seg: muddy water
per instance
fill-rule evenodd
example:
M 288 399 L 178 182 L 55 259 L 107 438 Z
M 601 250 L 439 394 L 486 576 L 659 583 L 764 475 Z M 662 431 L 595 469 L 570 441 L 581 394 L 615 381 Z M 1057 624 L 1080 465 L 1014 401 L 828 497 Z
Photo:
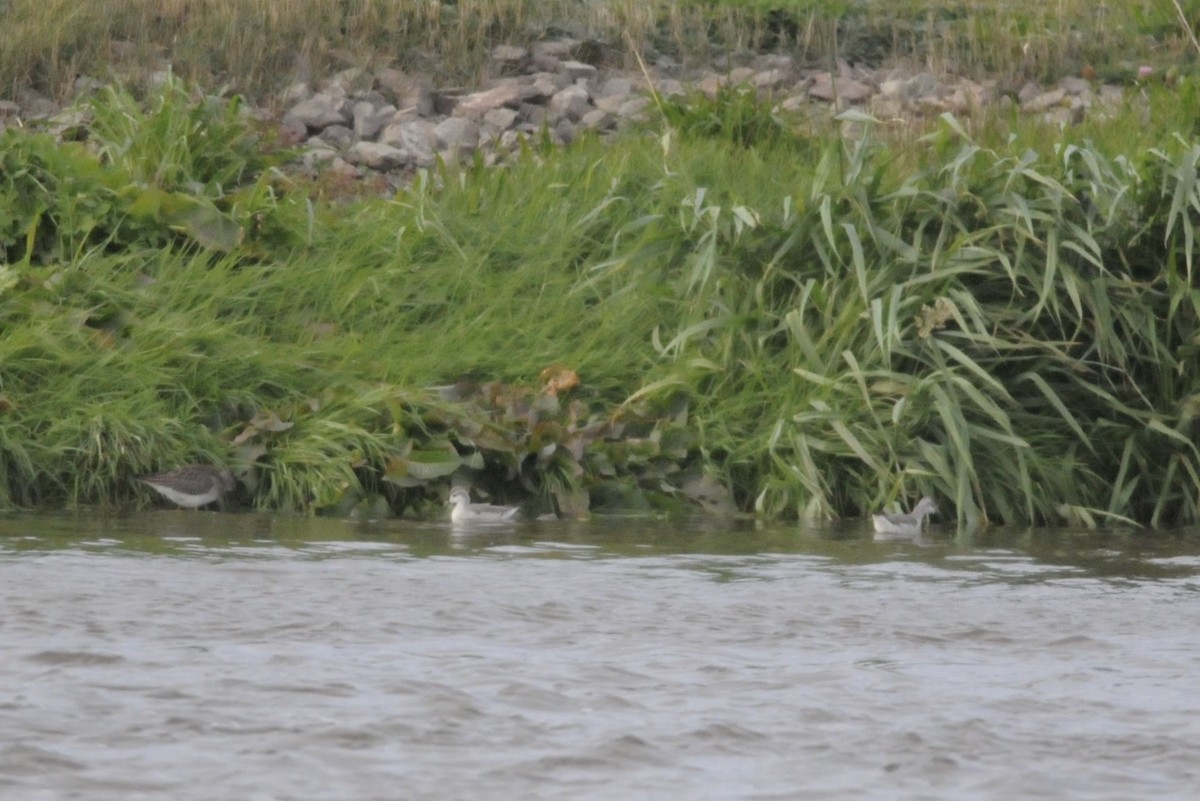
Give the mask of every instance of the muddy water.
M 0 799 L 856 799 L 1194 799 L 1200 786 L 1200 537 L 1004 531 L 975 540 L 936 531 L 926 543 L 876 543 L 861 528 L 830 531 L 634 522 L 534 526 L 487 532 L 456 532 L 438 524 L 378 524 L 164 511 L 129 518 L 11 517 L 0 519 Z

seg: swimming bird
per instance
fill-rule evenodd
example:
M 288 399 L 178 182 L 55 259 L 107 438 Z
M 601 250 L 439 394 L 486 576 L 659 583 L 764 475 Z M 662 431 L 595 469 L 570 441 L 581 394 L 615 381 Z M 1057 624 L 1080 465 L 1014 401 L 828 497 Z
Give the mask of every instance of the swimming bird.
M 918 536 L 922 531 L 925 519 L 928 515 L 938 513 L 938 507 L 933 499 L 927 496 L 921 498 L 910 514 L 889 514 L 881 513 L 872 515 L 875 533 Z
M 457 523 L 491 523 L 508 521 L 513 519 L 519 511 L 519 506 L 503 506 L 481 503 L 472 503 L 468 491 L 461 487 L 455 487 L 450 492 L 449 501 L 453 506 L 451 514 L 451 521 Z
M 218 500 L 224 493 L 233 490 L 237 483 L 231 471 L 207 465 L 194 464 L 181 467 L 173 470 L 139 478 L 137 480 L 149 485 L 165 498 L 182 507 L 195 509 Z

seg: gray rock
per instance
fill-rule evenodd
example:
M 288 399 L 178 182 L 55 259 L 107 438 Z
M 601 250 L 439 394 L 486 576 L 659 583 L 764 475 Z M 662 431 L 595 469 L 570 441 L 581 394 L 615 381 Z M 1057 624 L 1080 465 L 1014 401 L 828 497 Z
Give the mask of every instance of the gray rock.
M 673 78 L 665 78 L 658 81 L 656 85 L 656 90 L 660 96 L 665 98 L 686 96 L 687 90 L 682 82 Z
M 612 114 L 617 114 L 624 103 L 628 101 L 629 95 L 612 95 L 610 96 L 597 97 L 593 100 L 595 108 Z
M 728 82 L 734 85 L 745 84 L 750 84 L 753 80 L 756 71 L 752 68 L 748 67 L 739 67 L 730 71 L 728 78 Z
M 470 94 L 460 99 L 454 111 L 456 115 L 468 117 L 474 119 L 482 119 L 487 112 L 499 107 L 516 107 L 523 98 L 523 87 L 513 83 L 505 83 L 484 91 Z
M 1027 82 L 1018 90 L 1017 97 L 1018 103 L 1022 105 L 1034 99 L 1042 93 L 1041 87 L 1032 82 Z
M 620 108 L 617 113 L 622 120 L 643 120 L 645 117 L 644 111 L 652 104 L 650 98 L 644 97 L 634 97 L 627 100 Z
M 347 153 L 347 157 L 350 162 L 361 164 L 372 169 L 381 170 L 388 170 L 406 165 L 410 160 L 409 155 L 405 150 L 381 143 L 361 141 L 354 144 Z
M 782 54 L 764 54 L 754 58 L 753 67 L 759 71 L 778 70 L 788 74 L 795 69 L 794 60 L 791 56 Z
M 623 99 L 631 94 L 634 90 L 634 82 L 628 78 L 622 77 L 610 77 L 598 84 L 593 91 L 593 95 L 594 99 L 607 98 L 616 96 Z
M 292 107 L 284 116 L 284 124 L 297 123 L 304 126 L 308 131 L 318 131 L 330 125 L 339 124 L 345 124 L 350 121 L 349 115 L 345 113 L 345 101 L 325 93 L 320 93 L 309 98 Z
M 561 66 L 562 60 L 553 56 L 552 55 L 534 55 L 531 60 L 531 65 L 535 70 L 554 73 L 558 72 Z
M 1069 94 L 1074 95 L 1081 95 L 1091 92 L 1091 83 L 1082 77 L 1064 77 L 1059 82 L 1059 87 Z
M 873 92 L 870 86 L 854 79 L 840 76 L 835 79 L 827 72 L 817 75 L 808 90 L 810 96 L 819 100 L 830 101 L 838 100 L 849 103 L 857 103 L 865 101 L 872 96 Z
M 1113 107 L 1118 106 L 1124 101 L 1124 91 L 1122 87 L 1118 85 L 1107 84 L 1100 87 L 1098 95 L 1098 100 L 1101 105 Z
M 531 55 L 535 58 L 542 56 L 547 56 L 561 60 L 567 60 L 571 58 L 572 53 L 579 45 L 579 41 L 568 38 L 536 42 L 531 49 Z
M 1056 106 L 1063 105 L 1064 101 L 1067 97 L 1065 90 L 1058 88 L 1040 94 L 1022 103 L 1021 107 L 1023 111 L 1028 112 L 1044 111 Z
M 580 121 L 581 126 L 589 129 L 598 130 L 608 130 L 616 127 L 616 117 L 608 112 L 598 108 L 594 108 L 583 115 Z
M 305 168 L 310 171 L 315 170 L 317 166 L 328 162 L 338 157 L 338 152 L 333 148 L 326 145 L 318 140 L 316 144 L 307 146 L 301 155 L 300 159 Z
M 540 72 L 533 76 L 523 89 L 521 97 L 523 101 L 538 103 L 546 101 L 571 83 L 564 75 Z
M 384 128 L 379 137 L 379 143 L 401 150 L 414 163 L 419 166 L 430 166 L 435 163 L 436 132 L 434 123 L 423 120 L 393 123 Z
M 353 129 L 356 136 L 361 139 L 374 139 L 386 124 L 392 121 L 397 110 L 394 105 L 388 104 L 379 106 L 367 101 L 358 101 L 353 108 Z
M 357 139 L 353 130 L 346 126 L 338 124 L 334 124 L 324 128 L 319 135 L 319 139 L 339 149 L 346 149 L 353 145 Z
M 784 85 L 789 79 L 788 73 L 782 70 L 776 69 L 771 69 L 755 73 L 751 81 L 754 86 L 759 89 L 772 90 L 777 89 Z
M 514 151 L 520 148 L 524 142 L 527 142 L 531 134 L 529 132 L 516 130 L 509 130 L 502 133 L 499 140 L 499 145 L 500 149 L 510 152 Z
M 327 92 L 338 91 L 345 95 L 349 95 L 367 91 L 375 87 L 375 76 L 361 68 L 354 67 L 346 69 L 334 74 L 328 81 L 323 91 Z
M 489 125 L 500 131 L 506 130 L 512 127 L 516 122 L 519 116 L 517 111 L 509 108 L 502 107 L 488 111 L 483 117 L 484 122 Z
M 455 153 L 468 153 L 474 151 L 479 144 L 480 132 L 479 125 L 474 121 L 460 117 L 451 117 L 442 121 L 435 126 L 434 133 L 438 149 Z
M 410 109 L 420 116 L 431 116 L 435 111 L 435 94 L 432 87 L 425 79 L 411 76 L 393 68 L 384 68 L 376 73 L 375 83 L 386 99 L 400 109 Z
M 805 91 L 788 95 L 779 103 L 780 110 L 790 113 L 799 113 L 808 106 L 809 102 L 806 89 Z M 893 99 L 875 97 L 876 102 L 886 100 L 895 103 L 898 112 L 899 103 Z M 892 116 L 876 110 L 876 116 Z
M 491 52 L 491 59 L 502 64 L 515 67 L 529 57 L 529 51 L 523 47 L 504 44 L 494 46 Z
M 548 106 L 551 113 L 561 119 L 566 119 L 572 122 L 578 122 L 590 107 L 588 90 L 583 86 L 576 84 L 563 89 L 550 98 Z
M 293 83 L 286 88 L 283 93 L 281 99 L 282 104 L 288 108 L 312 97 L 313 91 L 307 82 L 299 81 Z
M 522 104 L 519 109 L 520 117 L 530 128 L 535 130 L 545 124 L 548 116 L 547 108 L 543 105 L 529 104 Z
M 560 71 L 567 75 L 573 81 L 585 80 L 592 81 L 597 77 L 598 72 L 597 68 L 589 64 L 577 61 L 567 60 L 560 63 Z
M 575 126 L 572 121 L 563 116 L 557 122 L 552 131 L 553 138 L 557 143 L 564 144 L 569 144 L 574 141 L 576 134 Z

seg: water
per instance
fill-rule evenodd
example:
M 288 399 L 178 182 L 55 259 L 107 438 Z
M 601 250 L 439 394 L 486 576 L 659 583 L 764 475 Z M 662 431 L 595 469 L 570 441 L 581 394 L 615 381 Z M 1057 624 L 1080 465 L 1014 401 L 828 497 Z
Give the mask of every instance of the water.
M 549 525 L 462 535 L 437 524 L 363 523 L 164 511 L 127 518 L 11 517 L 0 519 L 0 793 L 2 799 L 776 799 L 1193 799 L 1200 790 L 1200 539 L 1179 535 L 999 532 L 970 544 L 940 532 L 924 543 L 876 543 L 861 528 L 832 531 L 634 522 Z

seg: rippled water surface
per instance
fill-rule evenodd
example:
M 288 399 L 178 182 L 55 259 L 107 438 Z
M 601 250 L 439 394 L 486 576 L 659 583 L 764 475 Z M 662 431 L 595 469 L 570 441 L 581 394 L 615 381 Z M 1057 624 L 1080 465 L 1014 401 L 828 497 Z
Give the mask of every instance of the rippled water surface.
M 1000 532 L 973 539 L 936 531 L 925 543 L 875 543 L 863 529 L 815 532 L 795 528 L 612 521 L 460 533 L 435 524 L 358 523 L 164 511 L 114 520 L 56 517 L 0 517 L 0 799 L 898 799 L 1192 799 L 1200 796 L 1200 538 L 1183 535 Z

